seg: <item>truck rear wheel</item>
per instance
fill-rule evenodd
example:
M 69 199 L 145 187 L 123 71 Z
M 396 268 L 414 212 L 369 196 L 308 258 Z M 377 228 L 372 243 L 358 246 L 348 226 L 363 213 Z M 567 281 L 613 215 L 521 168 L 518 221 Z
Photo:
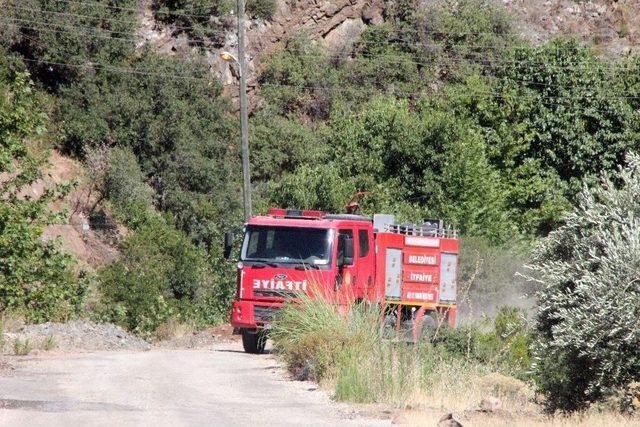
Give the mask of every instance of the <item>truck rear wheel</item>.
M 437 316 L 433 313 L 426 313 L 420 320 L 419 324 L 417 325 L 418 329 L 418 341 L 427 341 L 431 340 L 434 334 L 438 327 L 438 323 Z
M 244 351 L 247 353 L 256 354 L 260 354 L 264 353 L 266 344 L 266 335 L 263 330 L 258 330 L 242 329 L 242 339 Z

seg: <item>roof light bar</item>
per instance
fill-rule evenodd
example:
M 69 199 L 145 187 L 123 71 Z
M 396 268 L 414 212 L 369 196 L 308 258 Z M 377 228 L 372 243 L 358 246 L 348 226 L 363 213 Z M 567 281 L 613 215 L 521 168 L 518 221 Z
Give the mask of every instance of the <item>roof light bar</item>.
M 325 217 L 326 213 L 322 211 L 316 210 L 306 210 L 288 209 L 272 208 L 268 210 L 268 215 L 275 217 L 293 218 L 306 219 L 320 219 Z

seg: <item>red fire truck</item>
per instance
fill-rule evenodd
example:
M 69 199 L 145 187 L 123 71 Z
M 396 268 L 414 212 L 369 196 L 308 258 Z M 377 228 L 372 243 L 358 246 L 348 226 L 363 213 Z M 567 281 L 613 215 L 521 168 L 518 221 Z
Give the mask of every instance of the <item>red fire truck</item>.
M 410 329 L 414 339 L 418 339 L 425 329 L 439 321 L 445 321 L 455 327 L 457 310 L 456 301 L 458 246 L 457 231 L 443 228 L 441 221 L 426 221 L 421 225 L 396 224 L 392 215 L 376 215 L 372 218 L 355 214 L 330 214 L 319 211 L 280 209 L 269 209 L 267 216 L 252 216 L 245 226 L 243 243 L 237 269 L 237 295 L 232 307 L 231 324 L 241 333 L 245 351 L 251 353 L 263 353 L 270 321 L 287 299 L 294 298 L 301 293 L 311 294 L 320 286 L 323 295 L 335 295 L 336 301 L 349 302 L 362 300 L 377 304 L 382 308 L 387 323 Z M 228 232 L 225 241 L 225 255 L 229 258 L 234 236 Z

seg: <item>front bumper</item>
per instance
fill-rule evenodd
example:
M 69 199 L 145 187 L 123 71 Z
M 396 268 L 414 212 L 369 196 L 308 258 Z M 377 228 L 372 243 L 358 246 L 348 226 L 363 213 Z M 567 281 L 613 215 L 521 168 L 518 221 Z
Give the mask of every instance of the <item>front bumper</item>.
M 264 328 L 270 323 L 277 312 L 283 305 L 283 303 L 247 300 L 237 300 L 232 303 L 231 319 L 231 323 L 234 328 Z

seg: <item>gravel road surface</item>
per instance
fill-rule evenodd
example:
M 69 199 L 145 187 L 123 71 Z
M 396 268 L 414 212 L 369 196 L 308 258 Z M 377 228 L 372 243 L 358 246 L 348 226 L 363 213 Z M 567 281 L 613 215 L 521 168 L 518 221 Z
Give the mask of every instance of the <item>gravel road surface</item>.
M 378 418 L 366 418 L 349 406 L 332 402 L 324 391 L 316 390 L 314 383 L 289 381 L 273 356 L 244 354 L 238 342 L 216 343 L 206 349 L 186 350 L 153 349 L 148 351 L 124 351 L 70 354 L 45 354 L 37 356 L 13 357 L 8 360 L 14 369 L 0 372 L 0 426 L 122 426 L 243 425 L 389 425 L 391 421 Z

